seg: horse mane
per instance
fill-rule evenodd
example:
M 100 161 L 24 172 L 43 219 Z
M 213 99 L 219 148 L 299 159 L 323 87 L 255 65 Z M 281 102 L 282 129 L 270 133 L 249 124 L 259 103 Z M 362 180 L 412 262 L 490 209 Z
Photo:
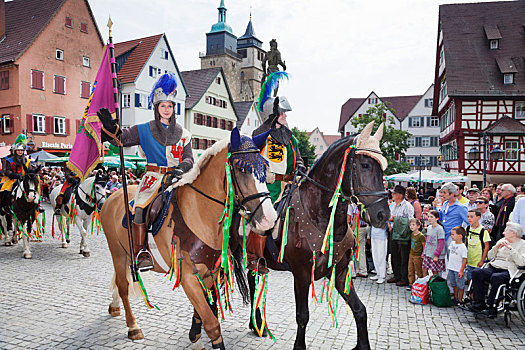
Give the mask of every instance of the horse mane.
M 309 172 L 313 171 L 322 164 L 331 152 L 342 144 L 349 142 L 347 141 L 353 142 L 355 138 L 358 134 L 351 134 L 353 135 L 346 136 L 338 140 L 329 146 L 329 147 L 321 156 L 311 167 Z
M 193 166 L 191 170 L 182 176 L 180 180 L 173 186 L 175 188 L 186 184 L 191 183 L 199 176 L 202 168 L 209 162 L 211 158 L 219 153 L 228 147 L 229 143 L 229 137 L 226 138 L 217 142 L 205 151 Z

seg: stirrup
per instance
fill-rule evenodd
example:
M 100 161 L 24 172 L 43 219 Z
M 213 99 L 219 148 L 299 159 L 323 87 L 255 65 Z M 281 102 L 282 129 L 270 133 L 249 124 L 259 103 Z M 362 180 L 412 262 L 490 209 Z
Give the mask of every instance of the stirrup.
M 138 253 L 135 259 L 136 259 L 137 267 L 139 272 L 143 272 L 148 271 L 154 268 L 153 257 L 151 253 L 143 248 L 138 252 Z M 144 265 L 147 261 L 148 265 Z
M 261 275 L 268 274 L 269 270 L 266 261 L 267 260 L 263 257 L 257 257 L 257 258 L 249 262 L 248 269 L 252 270 L 254 272 L 261 274 Z M 249 268 L 254 266 L 255 270 Z M 260 262 L 262 261 L 263 263 Z

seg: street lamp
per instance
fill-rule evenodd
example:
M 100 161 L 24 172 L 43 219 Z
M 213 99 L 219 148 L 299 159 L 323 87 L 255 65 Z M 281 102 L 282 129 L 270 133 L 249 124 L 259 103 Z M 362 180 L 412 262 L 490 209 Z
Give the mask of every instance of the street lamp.
M 432 167 L 430 161 L 426 164 L 423 164 L 422 161 L 422 156 L 420 153 L 419 157 L 415 157 L 417 158 L 417 162 L 416 166 L 419 172 L 419 176 L 418 187 L 420 193 L 421 191 L 421 174 L 422 170 L 426 169 L 431 170 Z
M 479 160 L 482 152 L 476 146 L 483 147 L 483 189 L 486 185 L 486 168 L 487 164 L 486 163 L 489 155 L 491 160 L 500 160 L 503 158 L 504 152 L 498 145 L 497 143 L 490 143 L 488 142 L 486 133 L 482 133 L 483 143 L 478 143 L 474 144 L 472 148 L 467 152 L 467 158 L 470 160 Z M 488 146 L 496 146 L 488 153 Z

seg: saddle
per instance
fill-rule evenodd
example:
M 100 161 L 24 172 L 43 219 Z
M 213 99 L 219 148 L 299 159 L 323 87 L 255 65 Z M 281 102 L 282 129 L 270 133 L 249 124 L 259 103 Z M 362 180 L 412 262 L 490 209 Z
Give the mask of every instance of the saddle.
M 149 232 L 151 230 L 153 237 L 157 234 L 162 226 L 168 213 L 169 209 L 170 202 L 174 191 L 165 191 L 167 192 L 157 194 L 152 201 L 148 207 L 146 213 L 145 222 Z M 122 222 L 122 226 L 127 229 L 127 223 L 126 212 L 124 214 Z M 130 221 L 133 221 L 135 215 L 131 214 Z M 133 199 L 130 203 L 130 207 L 134 206 L 133 205 Z

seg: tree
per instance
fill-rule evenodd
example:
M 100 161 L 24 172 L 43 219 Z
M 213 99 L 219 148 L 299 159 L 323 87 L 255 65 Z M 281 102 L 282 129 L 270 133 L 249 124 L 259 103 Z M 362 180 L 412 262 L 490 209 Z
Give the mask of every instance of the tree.
M 293 127 L 292 132 L 295 137 L 298 141 L 298 145 L 302 158 L 308 163 L 304 165 L 306 166 L 311 165 L 315 160 L 316 156 L 315 154 L 316 146 L 312 145 L 310 141 L 309 137 L 306 131 L 300 131 L 297 127 Z
M 403 172 L 407 172 L 411 169 L 409 163 L 398 161 L 404 159 L 406 150 L 409 148 L 407 141 L 411 135 L 409 132 L 401 130 L 395 128 L 394 118 L 392 116 L 385 118 L 386 112 L 389 111 L 395 114 L 395 110 L 383 103 L 381 103 L 369 108 L 365 114 L 358 118 L 353 118 L 351 122 L 353 126 L 358 128 L 360 133 L 369 122 L 374 121 L 373 135 L 376 131 L 381 123 L 385 122 L 385 127 L 380 146 L 383 153 L 388 162 L 388 166 L 384 173 L 386 175 Z

